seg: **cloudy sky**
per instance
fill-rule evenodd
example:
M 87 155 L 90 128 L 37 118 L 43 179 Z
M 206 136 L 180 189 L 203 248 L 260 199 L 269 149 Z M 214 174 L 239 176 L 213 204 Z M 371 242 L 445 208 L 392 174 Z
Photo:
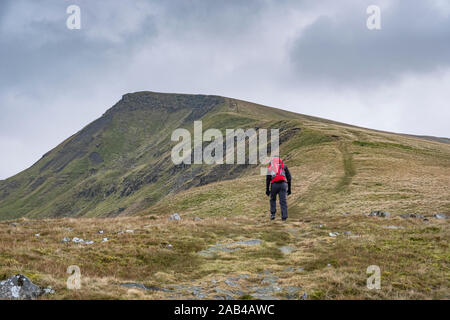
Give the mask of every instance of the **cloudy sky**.
M 4 179 L 30 166 L 46 152 L 96 118 L 120 99 L 123 93 L 145 90 L 167 92 L 217 94 L 256 102 L 284 109 L 377 129 L 406 133 L 450 137 L 450 0 L 331 0 L 327 1 L 305 0 L 126 0 L 0 0 L 0 179 Z M 70 30 L 66 27 L 67 7 L 74 4 L 81 8 L 81 30 Z M 378 5 L 381 10 L 381 30 L 369 30 L 366 25 L 368 5 Z

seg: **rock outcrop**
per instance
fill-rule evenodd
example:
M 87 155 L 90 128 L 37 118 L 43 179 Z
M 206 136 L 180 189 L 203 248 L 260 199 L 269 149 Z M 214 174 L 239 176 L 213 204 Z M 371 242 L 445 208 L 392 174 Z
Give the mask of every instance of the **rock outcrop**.
M 42 288 L 32 283 L 26 276 L 18 274 L 0 282 L 0 299 L 17 300 L 26 300 L 35 299 L 44 294 L 51 294 L 55 292 L 50 288 Z

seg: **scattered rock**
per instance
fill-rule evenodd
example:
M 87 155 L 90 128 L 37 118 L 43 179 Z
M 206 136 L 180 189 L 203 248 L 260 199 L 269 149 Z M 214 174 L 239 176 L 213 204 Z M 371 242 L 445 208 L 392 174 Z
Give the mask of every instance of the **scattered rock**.
M 99 234 L 103 234 L 105 232 L 103 230 L 99 230 L 98 233 Z
M 280 246 L 280 251 L 284 254 L 289 254 L 296 250 L 296 248 L 289 246 L 282 246 L 281 248 Z
M 54 290 L 50 287 L 46 288 L 43 289 L 45 295 L 46 294 L 54 294 L 55 292 L 55 290 Z
M 103 238 L 102 242 L 106 242 L 110 240 L 109 238 Z
M 0 299 L 33 299 L 37 298 L 42 295 L 48 293 L 55 293 L 51 288 L 44 289 L 32 283 L 26 276 L 18 274 L 0 282 Z
M 89 245 L 94 243 L 94 241 L 90 240 L 92 241 L 86 241 L 80 238 L 76 237 L 75 236 L 72 240 L 72 242 L 84 244 Z M 64 242 L 64 239 L 69 239 L 70 242 L 70 238 L 64 238 L 63 240 Z
M 177 213 L 172 214 L 169 218 L 171 220 L 179 221 L 181 220 L 181 216 Z
M 354 234 L 351 233 L 353 232 L 347 231 L 343 233 L 345 234 L 344 235 L 350 236 Z
M 239 284 L 234 282 L 234 281 L 230 279 L 227 279 L 223 282 L 229 286 L 235 287 L 239 287 L 240 286 Z
M 168 285 L 168 287 L 172 288 L 174 290 L 183 290 L 187 289 L 187 286 L 185 285 L 178 285 L 174 284 L 172 285 Z
M 445 215 L 447 214 L 441 213 L 435 213 L 437 214 L 433 214 L 433 218 L 434 217 L 438 219 L 445 219 L 449 218 Z
M 335 233 L 331 232 L 329 234 L 330 237 L 336 237 L 340 234 L 337 232 L 333 232 Z
M 294 272 L 295 269 L 292 267 L 288 267 L 282 270 L 282 272 L 284 272 L 289 273 Z
M 193 286 L 188 289 L 192 292 L 192 295 L 199 299 L 202 299 L 206 297 L 206 295 L 203 291 L 203 288 L 197 286 Z
M 300 267 L 295 270 L 298 272 L 303 272 L 306 270 L 302 267 Z
M 407 214 L 401 214 L 400 217 L 405 218 L 417 218 L 424 219 L 424 216 L 419 214 L 411 213 Z
M 204 220 L 198 217 L 194 217 L 193 220 L 196 221 L 201 221 Z
M 219 288 L 215 288 L 216 293 L 220 295 L 221 296 L 215 296 L 222 300 L 223 299 L 228 300 L 232 300 L 236 299 L 232 296 L 236 295 L 236 293 L 231 291 Z
M 385 217 L 389 217 L 391 213 L 382 211 L 375 210 L 368 214 L 368 216 L 370 216 Z
M 271 274 L 270 271 L 266 270 L 265 273 L 265 275 L 262 281 L 260 282 L 263 284 L 269 284 L 273 285 L 277 284 L 277 283 L 279 279 L 277 276 Z
M 129 233 L 133 233 L 136 231 L 134 230 L 128 229 L 130 230 L 127 230 L 124 232 Z
M 17 227 L 19 224 L 15 222 L 10 223 L 8 224 L 13 227 Z
M 289 287 L 284 288 L 284 291 L 288 294 L 285 296 L 289 299 L 296 299 L 298 298 L 298 294 L 300 290 L 300 288 L 292 286 L 287 286 Z
M 347 212 L 346 212 L 341 215 L 345 216 L 349 216 L 351 214 Z
M 65 242 L 69 242 L 72 240 L 68 237 L 64 237 L 66 238 L 63 238 L 62 242 L 67 243 Z
M 193 294 L 196 298 L 201 299 L 206 298 L 206 294 L 200 291 L 194 291 Z
M 257 239 L 252 239 L 254 240 L 250 240 L 238 241 L 232 244 L 233 245 L 246 245 L 250 246 L 259 245 L 262 243 L 261 240 Z
M 252 290 L 259 294 L 270 294 L 280 292 L 282 291 L 281 287 L 280 287 L 273 285 L 268 285 L 270 286 L 260 287 L 253 287 Z

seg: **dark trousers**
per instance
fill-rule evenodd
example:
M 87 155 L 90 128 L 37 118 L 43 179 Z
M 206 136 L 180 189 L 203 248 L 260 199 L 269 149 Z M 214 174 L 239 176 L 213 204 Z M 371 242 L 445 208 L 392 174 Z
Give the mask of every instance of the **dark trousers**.
M 276 211 L 276 198 L 278 194 L 279 198 L 279 199 L 281 210 L 282 219 L 286 219 L 288 217 L 287 210 L 287 198 L 286 200 L 288 184 L 285 182 L 276 182 L 271 184 L 270 205 L 270 210 L 272 215 L 275 215 Z

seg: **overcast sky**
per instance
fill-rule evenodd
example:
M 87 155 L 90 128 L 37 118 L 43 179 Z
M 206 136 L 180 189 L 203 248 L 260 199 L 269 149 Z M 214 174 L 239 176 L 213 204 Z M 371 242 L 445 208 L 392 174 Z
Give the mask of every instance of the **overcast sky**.
M 243 99 L 297 112 L 387 131 L 450 137 L 450 0 L 331 0 L 327 1 L 305 0 L 126 0 L 97 1 L 93 0 L 0 0 L 0 179 L 4 179 L 30 166 L 46 152 L 100 116 L 126 93 L 144 90 L 168 92 L 214 94 Z M 66 27 L 67 7 L 73 3 L 81 8 L 81 30 L 70 30 Z M 381 30 L 370 30 L 366 27 L 367 7 L 372 4 L 381 7 Z

